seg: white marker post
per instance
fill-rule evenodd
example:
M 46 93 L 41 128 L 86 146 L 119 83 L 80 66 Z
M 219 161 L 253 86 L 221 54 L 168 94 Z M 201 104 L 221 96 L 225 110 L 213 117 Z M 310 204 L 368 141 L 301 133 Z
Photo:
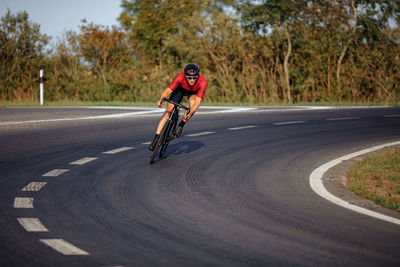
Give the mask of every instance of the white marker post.
M 44 83 L 43 74 L 43 69 L 41 69 L 40 72 L 40 81 L 39 79 L 40 83 L 40 105 L 43 106 L 44 102 L 44 90 L 43 86 L 44 88 L 43 83 Z

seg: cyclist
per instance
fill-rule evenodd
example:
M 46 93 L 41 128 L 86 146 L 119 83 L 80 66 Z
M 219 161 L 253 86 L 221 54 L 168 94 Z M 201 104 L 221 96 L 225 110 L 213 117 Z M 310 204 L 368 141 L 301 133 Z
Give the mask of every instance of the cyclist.
M 193 63 L 189 63 L 184 67 L 184 71 L 179 73 L 174 79 L 167 89 L 164 90 L 157 104 L 161 109 L 162 105 L 162 99 L 170 96 L 169 99 L 180 104 L 184 96 L 186 96 L 188 100 L 190 109 L 190 113 L 185 112 L 182 120 L 179 124 L 174 134 L 176 138 L 179 137 L 185 124 L 194 114 L 200 105 L 205 94 L 208 83 L 206 78 L 201 74 L 198 66 Z M 166 110 L 158 125 L 154 139 L 149 146 L 149 150 L 153 151 L 156 143 L 157 143 L 159 136 L 170 113 L 172 112 L 174 105 L 169 102 Z

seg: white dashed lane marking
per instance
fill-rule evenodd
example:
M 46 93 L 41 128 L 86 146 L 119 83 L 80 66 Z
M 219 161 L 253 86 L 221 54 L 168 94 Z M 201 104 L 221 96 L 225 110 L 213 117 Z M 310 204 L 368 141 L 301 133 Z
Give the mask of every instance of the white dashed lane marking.
M 83 165 L 87 163 L 95 160 L 99 158 L 93 157 L 86 157 L 81 159 L 70 163 L 72 165 Z
M 133 149 L 133 147 L 123 147 L 116 149 L 103 152 L 105 154 L 114 154 L 125 151 Z
M 57 251 L 65 255 L 89 255 L 89 253 L 77 247 L 62 239 L 38 239 L 43 243 Z M 18 221 L 27 232 L 48 232 L 49 230 L 42 224 L 38 218 L 17 218 Z M 16 197 L 14 201 L 14 208 L 33 208 L 33 204 L 34 198 L 30 197 Z M 31 182 L 22 189 L 22 191 L 38 191 L 48 183 L 46 182 Z M 69 169 L 55 169 L 42 175 L 46 177 L 56 177 L 64 173 L 69 171 Z M 84 157 L 84 158 L 71 162 L 70 165 L 83 165 L 99 158 L 94 157 Z M 135 147 L 123 147 L 103 152 L 105 154 L 114 154 L 133 149 Z M 288 121 L 286 122 L 281 122 L 271 123 L 274 125 L 285 125 L 307 123 L 307 121 Z M 242 126 L 226 128 L 231 131 L 249 129 L 259 127 L 252 125 L 245 126 Z M 192 137 L 207 135 L 217 133 L 210 131 L 201 132 L 187 135 L 185 136 Z M 330 121 L 359 119 L 361 117 L 344 117 L 340 118 L 333 118 L 325 119 Z M 398 114 L 389 114 L 382 116 L 389 118 L 396 117 L 400 117 Z M 225 112 L 232 112 L 243 111 L 239 109 L 224 111 Z M 152 142 L 143 142 L 142 145 L 148 145 Z M 124 116 L 129 114 L 121 114 Z M 110 118 L 114 116 L 106 116 Z M 152 111 L 148 113 L 155 112 Z M 139 112 L 135 114 L 141 113 Z
M 29 232 L 48 232 L 48 229 L 42 224 L 38 218 L 17 218 L 18 222 L 22 225 L 25 230 Z
M 248 126 L 244 126 L 238 127 L 228 128 L 228 130 L 235 131 L 233 130 L 237 130 L 248 129 L 258 127 L 256 126 L 250 125 Z
M 39 191 L 43 186 L 47 184 L 47 182 L 32 182 L 30 183 L 23 188 L 22 191 Z
M 201 136 L 204 135 L 213 134 L 216 132 L 205 131 L 207 132 L 203 132 L 191 134 L 186 135 L 186 136 L 191 137 Z
M 33 208 L 33 204 L 34 198 L 26 197 L 16 197 L 14 201 L 14 208 Z
M 89 253 L 73 245 L 62 239 L 41 239 L 39 240 L 52 248 L 57 251 L 65 255 L 89 255 Z
M 48 177 L 56 177 L 70 170 L 68 169 L 55 169 L 53 170 L 48 172 L 41 176 Z
M 275 125 L 284 125 L 295 124 L 306 123 L 306 121 L 291 121 L 287 122 L 282 122 L 272 123 Z
M 360 117 L 343 117 L 341 118 L 332 118 L 326 119 L 330 121 L 343 120 L 349 120 L 360 119 Z

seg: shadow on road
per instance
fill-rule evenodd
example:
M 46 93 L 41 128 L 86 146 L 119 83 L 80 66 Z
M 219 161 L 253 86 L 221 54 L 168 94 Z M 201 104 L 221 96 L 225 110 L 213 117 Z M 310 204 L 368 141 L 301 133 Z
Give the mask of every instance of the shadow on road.
M 172 155 L 188 154 L 197 150 L 204 146 L 204 143 L 199 142 L 195 141 L 185 141 L 183 142 L 176 143 L 174 144 L 170 144 L 167 148 L 165 154 L 163 158 L 166 158 Z

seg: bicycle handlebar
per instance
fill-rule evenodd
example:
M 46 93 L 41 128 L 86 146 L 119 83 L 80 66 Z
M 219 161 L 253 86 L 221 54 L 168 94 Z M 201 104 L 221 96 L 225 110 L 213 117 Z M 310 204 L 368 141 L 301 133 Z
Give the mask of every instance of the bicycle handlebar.
M 181 104 L 168 99 L 164 97 L 161 102 L 162 105 L 164 101 L 166 101 L 170 103 L 180 107 L 188 111 L 189 112 L 190 112 L 190 108 L 187 107 Z

